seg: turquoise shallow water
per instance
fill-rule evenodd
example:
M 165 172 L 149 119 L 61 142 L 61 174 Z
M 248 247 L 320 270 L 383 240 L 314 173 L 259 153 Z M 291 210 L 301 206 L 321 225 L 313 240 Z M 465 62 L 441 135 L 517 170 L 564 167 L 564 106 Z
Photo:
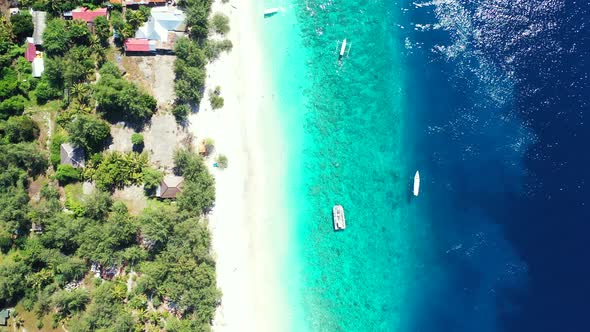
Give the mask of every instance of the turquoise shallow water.
M 589 9 L 587 2 L 516 0 L 385 1 L 323 0 L 264 0 L 259 9 L 281 5 L 286 11 L 261 21 L 270 71 L 275 87 L 273 97 L 287 144 L 281 157 L 288 168 L 288 178 L 280 180 L 289 210 L 280 221 L 288 223 L 290 235 L 284 280 L 294 331 L 521 331 L 588 330 L 585 308 L 589 269 L 578 260 L 585 252 L 584 222 L 588 215 L 583 175 L 589 159 L 577 150 L 586 134 L 583 108 L 588 105 L 586 26 Z M 346 208 L 348 229 L 335 234 L 331 228 L 331 207 L 338 202 Z M 351 53 L 340 68 L 337 63 L 337 42 L 345 38 L 352 42 Z M 409 196 L 413 172 L 420 168 L 422 183 L 419 200 Z
M 402 46 L 391 32 L 397 16 L 395 6 L 381 1 L 364 2 L 356 1 L 330 2 L 291 0 L 281 3 L 285 11 L 263 21 L 267 57 L 272 63 L 272 75 L 277 91 L 273 97 L 285 129 L 287 145 L 285 156 L 289 169 L 285 187 L 288 202 L 293 208 L 287 218 L 292 236 L 286 284 L 295 331 L 393 331 L 400 325 L 406 293 L 411 282 L 417 253 L 417 239 L 423 237 L 407 216 L 412 207 L 409 192 L 414 170 L 407 169 L 403 151 L 404 123 L 403 73 L 400 57 Z M 332 230 L 331 211 L 333 204 L 343 204 L 347 218 L 347 230 L 336 233 Z M 350 54 L 338 63 L 339 43 L 344 37 L 351 43 Z M 266 7 L 277 5 L 267 0 Z

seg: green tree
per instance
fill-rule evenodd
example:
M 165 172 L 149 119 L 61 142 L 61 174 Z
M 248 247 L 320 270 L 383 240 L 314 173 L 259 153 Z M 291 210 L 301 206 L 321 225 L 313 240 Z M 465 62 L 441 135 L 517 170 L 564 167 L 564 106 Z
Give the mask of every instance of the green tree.
M 19 93 L 18 86 L 19 79 L 16 71 L 13 68 L 8 67 L 4 68 L 0 68 L 0 99 L 8 98 L 15 95 Z
M 101 161 L 96 164 L 87 166 L 85 173 L 86 176 L 94 180 L 98 188 L 107 191 L 126 186 L 135 184 L 139 185 L 143 183 L 144 170 L 148 165 L 148 158 L 146 154 L 140 154 L 135 152 L 123 153 L 115 152 L 105 153 Z
M 94 19 L 94 30 L 97 37 L 98 37 L 101 44 L 104 47 L 108 46 L 108 39 L 110 38 L 111 34 L 109 23 L 109 21 L 104 16 L 100 16 Z
M 104 112 L 109 116 L 113 118 L 122 118 L 134 121 L 143 122 L 149 119 L 155 110 L 157 105 L 156 100 L 150 95 L 139 89 L 136 85 L 121 78 L 111 75 L 103 75 L 95 87 L 94 96 L 98 103 L 100 110 Z
M 176 71 L 175 91 L 177 97 L 181 103 L 185 103 L 198 104 L 202 97 L 201 91 L 204 86 L 206 74 L 204 68 L 196 67 L 181 67 L 182 69 Z
M 21 187 L 17 188 L 11 187 L 0 193 L 0 231 L 5 232 L 3 236 L 22 235 L 28 230 L 30 221 L 28 215 L 29 209 L 27 204 L 29 200 L 26 191 Z
M 84 202 L 84 216 L 90 218 L 94 220 L 102 220 L 106 218 L 113 204 L 113 201 L 109 193 L 98 190 L 88 197 Z
M 174 160 L 176 172 L 180 173 L 185 179 L 182 191 L 177 198 L 179 209 L 193 213 L 202 214 L 206 212 L 213 206 L 215 198 L 214 179 L 208 171 L 201 156 L 189 150 L 179 150 L 175 152 Z
M 78 114 L 68 126 L 68 130 L 71 142 L 83 147 L 90 152 L 95 152 L 100 150 L 104 144 L 106 139 L 110 136 L 110 127 L 105 121 L 91 115 L 85 114 Z
M 127 214 L 116 213 L 112 213 L 106 222 L 91 221 L 87 223 L 77 238 L 79 245 L 77 253 L 80 257 L 103 264 L 109 264 L 120 263 L 121 259 L 118 253 L 135 243 L 138 229 L 137 226 Z
M 30 272 L 30 268 L 22 261 L 17 262 L 7 258 L 0 261 L 0 305 L 3 307 L 10 304 L 14 304 L 24 293 L 27 287 L 25 278 L 22 278 Z
M 210 21 L 210 25 L 213 31 L 220 34 L 226 34 L 228 33 L 230 29 L 229 22 L 229 18 L 225 15 L 222 13 L 215 13 L 211 19 Z
M 140 229 L 142 240 L 142 246 L 149 251 L 153 253 L 157 253 L 164 248 L 173 229 L 175 222 L 174 218 L 176 213 L 171 209 L 151 209 L 149 210 L 144 210 L 140 219 Z
M 59 181 L 60 185 L 64 186 L 67 184 L 79 181 L 81 180 L 81 174 L 80 170 L 70 165 L 66 164 L 60 164 L 58 167 L 54 177 Z
M 61 90 L 51 86 L 48 80 L 43 77 L 38 83 L 35 89 L 35 95 L 39 104 L 44 104 L 49 101 L 61 97 Z M 23 108 L 24 110 L 24 103 Z
M 42 173 L 47 167 L 47 159 L 34 143 L 18 143 L 16 144 L 0 145 L 0 169 L 8 170 L 14 167 L 18 168 L 26 172 L 30 176 L 35 176 Z
M 227 39 L 222 40 L 207 40 L 204 45 L 203 51 L 209 61 L 213 61 L 213 60 L 217 59 L 222 52 L 229 52 L 233 47 L 233 43 Z
M 112 11 L 111 14 L 110 21 L 114 30 L 115 30 L 119 33 L 121 33 L 125 25 L 125 22 L 121 13 L 117 11 Z
M 144 143 L 144 139 L 143 135 L 142 135 L 138 133 L 133 133 L 131 137 L 131 141 L 133 145 L 138 146 L 142 146 Z
M 85 289 L 76 289 L 71 291 L 63 290 L 57 292 L 53 295 L 51 300 L 53 305 L 58 311 L 60 314 L 60 316 L 64 318 L 72 314 L 83 310 L 90 300 L 89 292 Z
M 7 53 L 10 48 L 11 48 L 13 44 L 14 36 L 12 32 L 13 31 L 10 22 L 4 15 L 0 15 L 0 55 Z
M 65 54 L 69 47 L 69 40 L 70 36 L 67 30 L 67 26 L 65 21 L 61 19 L 52 19 L 47 23 L 46 28 L 43 34 L 43 46 L 48 55 L 52 56 L 55 55 L 61 55 Z
M 16 36 L 17 40 L 21 43 L 29 36 L 33 36 L 33 26 L 32 17 L 30 13 L 26 11 L 23 11 L 16 14 L 11 15 L 10 19 L 12 26 L 12 33 Z
M 44 230 L 40 238 L 41 243 L 46 247 L 60 250 L 64 254 L 69 255 L 73 254 L 79 246 L 76 241 L 76 237 L 81 231 L 83 224 L 74 218 L 73 215 L 64 213 L 56 213 L 45 221 Z M 65 280 L 73 280 L 76 276 L 75 272 L 69 273 L 66 271 L 65 266 L 63 271 L 58 268 L 58 273 L 65 275 Z M 85 264 L 84 265 L 84 269 L 86 269 Z
M 147 193 L 150 194 L 154 192 L 163 179 L 164 175 L 161 171 L 154 169 L 150 167 L 146 167 L 143 171 L 144 184 L 144 188 Z
M 89 48 L 81 46 L 75 46 L 69 50 L 63 59 L 63 79 L 66 87 L 70 88 L 75 84 L 85 81 L 89 75 L 93 73 L 95 68 L 95 63 L 93 59 Z
M 101 76 L 112 76 L 115 78 L 122 78 L 121 73 L 116 64 L 112 62 L 107 62 L 103 64 L 104 65 L 100 68 L 99 72 Z
M 22 114 L 24 110 L 25 104 L 28 101 L 21 95 L 16 95 L 4 100 L 4 101 L 0 102 L 0 119 L 6 119 L 11 116 L 18 115 Z
M 186 120 L 190 112 L 190 106 L 187 104 L 178 104 L 176 105 L 175 105 L 172 111 L 173 116 L 174 115 L 177 122 L 182 122 Z
M 67 22 L 67 26 L 68 40 L 69 44 L 71 45 L 90 46 L 90 39 L 91 33 L 87 25 L 86 21 L 82 20 L 72 20 Z
M 39 128 L 37 124 L 30 118 L 26 116 L 14 116 L 9 118 L 6 122 L 0 124 L 0 132 L 8 142 L 12 143 L 25 142 L 34 140 L 38 137 L 39 133 Z

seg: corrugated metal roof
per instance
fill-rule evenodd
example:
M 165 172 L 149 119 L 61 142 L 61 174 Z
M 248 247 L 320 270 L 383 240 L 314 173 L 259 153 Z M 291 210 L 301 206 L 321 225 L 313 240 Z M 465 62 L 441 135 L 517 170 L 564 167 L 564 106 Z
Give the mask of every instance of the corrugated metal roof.
M 150 47 L 150 43 L 148 39 L 143 39 L 129 38 L 131 39 L 126 39 L 124 43 L 124 47 L 126 52 L 146 52 L 155 51 L 155 48 Z
M 27 37 L 27 47 L 25 51 L 25 57 L 27 61 L 32 62 L 33 62 L 34 59 L 36 55 L 36 48 L 33 39 L 29 37 L 28 39 Z
M 99 16 L 107 16 L 107 8 L 99 8 L 94 10 L 90 10 L 84 7 L 80 7 L 72 11 L 72 18 L 74 19 L 83 20 L 89 23 L 94 21 L 95 18 Z
M 45 12 L 37 11 L 33 11 L 32 14 L 33 18 L 34 30 L 33 36 L 34 42 L 34 44 L 38 45 L 42 45 L 43 43 L 42 35 L 46 27 L 47 13 Z
M 32 76 L 35 77 L 41 77 L 42 74 L 44 70 L 44 59 L 41 57 L 35 57 L 32 63 Z

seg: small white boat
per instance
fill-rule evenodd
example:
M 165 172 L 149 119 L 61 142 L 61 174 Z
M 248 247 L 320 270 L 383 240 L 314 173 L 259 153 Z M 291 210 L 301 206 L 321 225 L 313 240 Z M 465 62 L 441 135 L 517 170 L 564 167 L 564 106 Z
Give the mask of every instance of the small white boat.
M 414 179 L 413 192 L 414 196 L 418 196 L 419 194 L 420 180 L 419 171 L 416 171 Z
M 346 224 L 343 207 L 340 205 L 335 205 L 333 208 L 333 219 L 334 231 L 343 230 L 346 228 Z
M 344 54 L 346 49 L 346 45 L 347 43 L 346 39 L 344 39 L 341 46 L 340 52 L 339 54 L 341 58 Z
M 278 7 L 272 7 L 274 8 L 269 8 L 264 10 L 264 15 L 265 17 L 274 15 L 280 11 L 280 8 Z

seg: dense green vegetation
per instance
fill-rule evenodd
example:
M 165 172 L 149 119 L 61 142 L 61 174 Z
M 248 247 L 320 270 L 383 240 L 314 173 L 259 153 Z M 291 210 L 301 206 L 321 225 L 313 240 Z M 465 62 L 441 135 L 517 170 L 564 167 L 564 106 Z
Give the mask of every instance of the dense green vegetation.
M 120 73 L 114 64 L 106 64 L 100 72 L 101 77 L 96 86 L 94 92 L 94 97 L 98 103 L 100 111 L 104 112 L 109 117 L 115 119 L 124 119 L 141 123 L 147 121 L 156 109 L 157 103 L 155 99 L 150 95 L 142 91 L 134 84 L 122 78 Z
M 229 29 L 229 18 L 221 14 L 216 14 L 209 21 L 212 0 L 182 0 L 177 3 L 185 10 L 187 17 L 187 26 L 190 32 L 189 38 L 180 38 L 175 45 L 175 52 L 177 56 L 175 64 L 175 91 L 177 99 L 174 114 L 179 121 L 184 121 L 190 108 L 183 105 L 187 104 L 196 105 L 200 102 L 204 88 L 206 75 L 205 70 L 206 63 L 218 57 L 221 52 L 230 50 L 232 46 L 230 40 L 215 41 L 206 39 L 210 32 L 227 33 Z
M 21 0 L 20 5 L 48 11 L 51 17 L 44 35 L 45 71 L 40 79 L 32 78 L 30 64 L 24 58 L 24 38 L 31 35 L 31 17 L 27 12 L 8 18 L 0 15 L 0 308 L 18 306 L 16 320 L 22 325 L 23 317 L 34 317 L 35 323 L 27 318 L 28 330 L 64 327 L 67 331 L 207 331 L 220 298 L 215 279 L 215 263 L 210 253 L 211 239 L 204 215 L 214 205 L 214 182 L 200 156 L 187 149 L 176 152 L 176 171 L 184 176 L 186 190 L 179 195 L 176 203 L 155 201 L 158 206 L 130 213 L 125 204 L 112 198 L 110 191 L 130 185 L 144 185 L 146 192 L 153 192 L 163 179 L 163 173 L 150 167 L 147 154 L 104 152 L 110 136 L 109 120 L 125 119 L 133 125 L 147 122 L 157 107 L 154 98 L 123 78 L 116 65 L 105 60 L 113 48 L 109 43 L 113 27 L 125 34 L 147 19 L 146 9 L 136 11 L 128 10 L 125 18 L 115 10 L 110 20 L 97 17 L 92 32 L 84 22 L 62 20 L 61 13 L 81 5 L 81 1 Z M 182 3 L 193 8 L 189 14 L 193 26 L 200 24 L 186 41 L 183 64 L 189 73 L 200 72 L 195 80 L 186 73 L 183 79 L 202 85 L 206 58 L 201 48 L 205 43 L 210 2 L 190 1 Z M 86 152 L 86 167 L 78 168 L 60 163 L 61 144 L 67 142 L 80 147 Z M 188 113 L 188 102 L 194 102 L 196 96 L 186 87 L 186 103 L 179 103 L 180 113 Z M 96 187 L 89 195 L 79 181 L 93 181 Z M 102 6 L 102 0 L 84 1 L 86 7 Z M 133 145 L 141 145 L 144 139 L 139 134 L 132 137 Z M 100 277 L 95 277 L 91 267 L 100 269 Z

